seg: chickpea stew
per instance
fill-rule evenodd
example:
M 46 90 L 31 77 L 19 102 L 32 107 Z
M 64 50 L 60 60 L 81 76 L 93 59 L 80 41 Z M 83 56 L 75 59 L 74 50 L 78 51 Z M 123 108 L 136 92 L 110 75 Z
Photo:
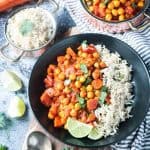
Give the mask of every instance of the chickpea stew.
M 145 3 L 145 1 L 143 0 L 83 0 L 85 3 L 89 12 L 101 19 L 108 21 L 115 21 L 115 22 L 119 21 L 123 21 L 129 19 L 133 17 L 144 7 Z
M 96 47 L 92 44 L 87 44 L 87 41 L 83 41 L 83 43 L 77 49 L 77 54 L 70 46 L 66 50 L 66 54 L 63 56 L 57 56 L 57 65 L 52 64 L 51 63 L 47 69 L 47 75 L 45 79 L 44 78 L 45 89 L 40 98 L 42 104 L 49 108 L 48 117 L 49 119 L 54 120 L 54 127 L 62 127 L 66 128 L 65 126 L 68 118 L 70 117 L 75 119 L 79 121 L 93 126 L 96 119 L 94 112 L 99 106 L 104 104 L 108 105 L 111 104 L 111 99 L 110 94 L 107 88 L 103 85 L 103 81 L 102 77 L 101 70 L 107 67 L 105 63 L 102 60 L 99 53 L 97 52 Z

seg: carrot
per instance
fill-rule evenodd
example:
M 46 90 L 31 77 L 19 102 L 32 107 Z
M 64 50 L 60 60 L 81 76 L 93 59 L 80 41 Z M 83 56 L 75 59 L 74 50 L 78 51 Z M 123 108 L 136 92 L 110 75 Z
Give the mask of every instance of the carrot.
M 65 60 L 65 57 L 63 56 L 58 56 L 57 58 L 57 62 L 63 64 Z
M 51 65 L 53 64 L 49 65 L 48 70 L 47 68 L 47 73 L 48 75 L 54 72 L 55 68 L 56 68 L 55 65 Z
M 31 0 L 1 0 L 0 3 L 0 12 L 5 11 L 8 9 L 9 9 L 15 6 L 23 4 L 30 1 Z
M 52 104 L 52 105 L 49 111 L 50 112 L 55 116 L 56 116 L 58 112 L 57 108 L 59 107 L 55 104 Z
M 46 88 L 54 86 L 53 85 L 53 79 L 51 77 L 47 76 L 48 77 L 44 79 L 45 86 Z
M 64 123 L 60 117 L 58 116 L 56 116 L 54 120 L 54 127 L 62 127 L 60 126 L 64 125 Z
M 91 99 L 87 101 L 87 109 L 90 111 L 95 110 L 97 107 L 98 103 L 98 99 Z
M 55 115 L 50 111 L 49 110 L 48 117 L 50 119 L 54 119 L 55 117 Z
M 89 123 L 95 120 L 96 118 L 95 114 L 94 113 L 90 113 L 87 119 L 87 123 Z
M 99 64 L 101 69 L 106 68 L 107 67 L 105 63 L 102 61 L 101 60 L 100 64 Z
M 76 54 L 70 46 L 69 48 L 68 46 L 67 51 L 66 53 L 73 57 L 76 57 Z
M 47 92 L 45 91 L 40 98 L 40 99 L 42 103 L 43 104 L 48 107 L 50 106 L 52 101 L 51 100 Z
M 101 88 L 103 84 L 102 80 L 98 79 L 92 81 L 92 86 L 95 88 L 93 89 L 97 89 L 96 90 Z

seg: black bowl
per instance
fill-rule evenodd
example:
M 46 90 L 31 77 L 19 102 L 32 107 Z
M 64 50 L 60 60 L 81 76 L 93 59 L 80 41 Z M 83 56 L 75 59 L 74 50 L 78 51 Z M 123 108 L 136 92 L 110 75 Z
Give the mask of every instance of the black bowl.
M 47 132 L 55 137 L 61 141 L 67 144 L 80 147 L 93 148 L 105 146 L 118 142 L 126 137 L 132 133 L 140 124 L 143 120 L 149 107 L 150 95 L 149 88 L 150 90 L 150 80 L 148 72 L 145 65 L 142 60 L 134 50 L 129 46 L 123 42 L 115 38 L 109 36 L 97 34 L 81 34 L 79 35 L 71 36 L 55 44 L 44 53 L 38 60 L 34 67 L 30 78 L 29 85 L 29 94 L 30 104 L 32 109 L 35 116 L 38 121 Z M 73 137 L 65 130 L 61 128 L 54 128 L 53 122 L 49 120 L 47 116 L 48 114 L 48 109 L 43 106 L 40 102 L 40 97 L 44 89 L 44 85 L 43 80 L 46 76 L 47 69 L 48 65 L 52 63 L 56 64 L 56 57 L 65 54 L 66 48 L 70 46 L 74 49 L 78 47 L 83 40 L 87 40 L 89 43 L 98 44 L 104 44 L 112 52 L 118 52 L 122 58 L 127 60 L 129 64 L 133 66 L 132 80 L 134 84 L 133 92 L 134 96 L 134 101 L 133 108 L 131 112 L 132 118 L 128 119 L 120 124 L 118 129 L 117 134 L 98 140 L 91 140 L 87 138 L 78 139 Z

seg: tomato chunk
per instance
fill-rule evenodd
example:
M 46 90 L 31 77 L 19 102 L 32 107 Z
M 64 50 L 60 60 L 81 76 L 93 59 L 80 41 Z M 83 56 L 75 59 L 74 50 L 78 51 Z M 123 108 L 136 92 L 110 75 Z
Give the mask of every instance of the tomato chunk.
M 87 109 L 90 111 L 95 110 L 97 107 L 98 103 L 98 99 L 91 99 L 87 101 Z
M 46 91 L 41 95 L 40 99 L 42 103 L 43 104 L 47 107 L 49 107 L 51 105 L 52 101 L 47 92 Z

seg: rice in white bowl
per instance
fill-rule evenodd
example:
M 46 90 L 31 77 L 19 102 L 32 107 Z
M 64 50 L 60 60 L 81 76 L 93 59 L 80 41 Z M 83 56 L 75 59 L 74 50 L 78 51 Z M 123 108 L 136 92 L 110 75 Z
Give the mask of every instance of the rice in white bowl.
M 8 37 L 15 45 L 16 46 L 21 48 L 25 50 L 36 49 L 43 46 L 44 45 L 51 39 L 54 33 L 54 26 L 52 18 L 49 12 L 41 8 L 26 8 L 28 9 L 24 9 L 14 15 L 8 20 L 7 29 L 6 33 Z
M 117 131 L 120 122 L 124 121 L 128 118 L 130 117 L 130 113 L 132 106 L 127 104 L 131 104 L 133 102 L 132 97 L 133 97 L 131 93 L 132 89 L 131 76 L 132 67 L 128 65 L 127 61 L 126 60 L 122 60 L 119 54 L 117 53 L 110 53 L 110 51 L 104 46 L 100 45 L 96 45 L 96 50 L 100 53 L 102 61 L 106 63 L 107 67 L 101 71 L 103 74 L 103 84 L 107 87 L 111 97 L 111 104 L 108 105 L 104 104 L 100 107 L 95 110 L 95 114 L 98 120 L 99 121 L 95 123 L 95 125 L 99 129 L 101 137 L 106 137 L 110 135 L 114 135 Z

